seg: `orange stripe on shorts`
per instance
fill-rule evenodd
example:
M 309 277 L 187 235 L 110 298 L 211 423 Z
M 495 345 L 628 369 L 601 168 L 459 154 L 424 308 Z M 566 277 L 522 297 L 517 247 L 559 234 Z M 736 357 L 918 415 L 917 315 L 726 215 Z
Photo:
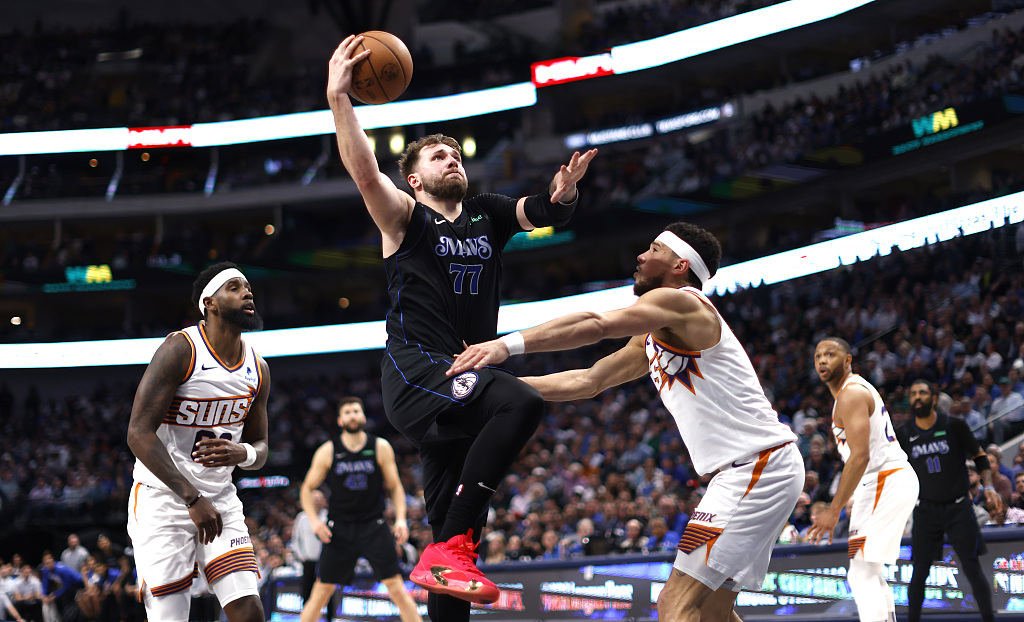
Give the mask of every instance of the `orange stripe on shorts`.
M 876 509 L 884 486 L 885 479 L 890 475 L 900 470 L 901 467 L 899 468 L 878 472 L 876 493 L 873 510 Z
M 854 538 L 850 538 L 848 542 L 848 557 L 852 559 L 856 554 L 859 551 L 863 548 L 865 543 L 866 537 L 858 537 Z

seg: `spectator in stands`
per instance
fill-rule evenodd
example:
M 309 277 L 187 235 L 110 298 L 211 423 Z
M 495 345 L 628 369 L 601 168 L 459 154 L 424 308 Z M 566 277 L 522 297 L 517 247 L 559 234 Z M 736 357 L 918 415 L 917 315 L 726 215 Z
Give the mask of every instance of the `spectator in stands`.
M 1003 454 L 1000 448 L 997 444 L 993 443 L 986 446 L 985 449 L 986 453 L 995 457 L 999 472 L 1005 476 L 1011 482 L 1013 481 L 1014 475 L 1011 469 L 1003 463 Z
M 488 564 L 501 563 L 506 561 L 506 546 L 507 542 L 503 531 L 493 531 L 487 535 L 485 539 L 487 546 L 485 555 L 482 559 L 482 562 Z
M 615 552 L 622 554 L 642 553 L 647 547 L 648 538 L 643 535 L 643 525 L 639 519 L 630 519 L 626 524 L 626 529 L 625 534 L 616 544 L 616 548 Z
M 663 553 L 674 552 L 679 544 L 680 536 L 679 532 L 669 531 L 667 521 L 661 517 L 656 517 L 651 520 L 649 525 L 650 535 L 647 539 L 645 546 L 646 551 Z
M 85 547 L 81 545 L 77 534 L 73 533 L 68 536 L 67 541 L 68 546 L 61 554 L 61 562 L 70 569 L 80 574 L 82 566 L 89 555 L 89 551 Z
M 48 551 L 43 553 L 41 573 L 41 587 L 44 606 L 49 603 L 54 604 L 58 617 L 62 615 L 73 601 L 78 590 L 84 586 L 81 575 L 61 562 L 56 562 L 51 553 Z
M 1013 490 L 1013 485 L 1010 479 L 1003 474 L 999 468 L 1000 464 L 998 459 L 994 453 L 988 451 L 987 458 L 990 466 L 992 477 L 992 482 L 996 492 L 1003 500 L 1003 504 L 1008 504 Z
M 1015 437 L 1024 432 L 1024 397 L 1017 393 L 1013 392 L 1009 377 L 1004 376 L 999 379 L 999 397 L 993 398 L 988 419 L 992 426 L 992 441 L 1001 446 L 1006 441 Z
M 10 591 L 11 599 L 22 616 L 32 622 L 43 622 L 42 611 L 42 585 L 40 580 L 34 573 L 32 567 L 28 564 L 22 564 L 18 577 L 11 585 Z

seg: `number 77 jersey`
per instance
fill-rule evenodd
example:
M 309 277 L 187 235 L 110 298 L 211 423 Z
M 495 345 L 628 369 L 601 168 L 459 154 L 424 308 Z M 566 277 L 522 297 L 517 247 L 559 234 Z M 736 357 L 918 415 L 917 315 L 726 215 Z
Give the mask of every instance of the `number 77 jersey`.
M 894 465 L 907 463 L 907 456 L 896 439 L 890 417 L 881 397 L 875 388 L 867 380 L 856 374 L 851 374 L 841 387 L 840 392 L 852 384 L 858 384 L 868 389 L 872 396 L 874 406 L 869 418 L 869 461 L 865 471 L 865 476 L 890 468 Z M 851 451 L 846 439 L 846 430 L 836 425 L 833 420 L 832 428 L 837 442 L 837 448 L 844 463 L 848 461 Z
M 181 382 L 157 432 L 157 437 L 164 445 L 176 468 L 204 494 L 211 497 L 227 492 L 234 493 L 231 475 L 234 467 L 204 467 L 192 459 L 192 452 L 196 444 L 205 438 L 219 438 L 240 443 L 246 416 L 263 380 L 258 357 L 252 348 L 243 342 L 244 357 L 237 365 L 229 366 L 219 357 L 210 344 L 202 323 L 180 331 L 192 346 L 192 361 L 187 375 Z M 134 480 L 166 491 L 168 487 L 141 462 L 137 460 L 134 469 Z

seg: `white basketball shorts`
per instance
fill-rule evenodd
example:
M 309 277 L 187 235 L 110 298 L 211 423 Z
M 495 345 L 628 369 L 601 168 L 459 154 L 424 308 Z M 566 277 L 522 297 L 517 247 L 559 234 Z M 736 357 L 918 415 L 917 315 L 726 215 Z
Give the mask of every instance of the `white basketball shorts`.
M 207 545 L 198 541 L 198 531 L 181 499 L 175 493 L 135 482 L 129 500 L 128 533 L 132 540 L 143 601 L 150 621 L 187 620 L 191 587 L 195 575 L 201 571 L 222 606 L 242 596 L 258 594 L 257 582 L 258 568 L 256 557 L 244 519 L 241 502 L 233 492 L 209 499 L 222 514 L 223 532 Z M 231 575 L 231 581 L 217 581 Z
M 870 562 L 895 563 L 898 558 L 900 543 L 908 520 L 916 504 L 919 493 L 919 482 L 916 474 L 908 463 L 885 468 L 876 473 L 865 474 L 854 493 L 849 535 L 848 554 L 851 559 L 855 558 Z
M 804 464 L 797 446 L 791 442 L 743 458 L 720 470 L 711 481 L 705 494 L 690 519 L 680 541 L 674 567 L 684 573 L 697 579 L 714 591 L 724 586 L 738 592 L 741 587 L 760 589 L 764 581 L 774 544 L 793 511 L 804 483 Z

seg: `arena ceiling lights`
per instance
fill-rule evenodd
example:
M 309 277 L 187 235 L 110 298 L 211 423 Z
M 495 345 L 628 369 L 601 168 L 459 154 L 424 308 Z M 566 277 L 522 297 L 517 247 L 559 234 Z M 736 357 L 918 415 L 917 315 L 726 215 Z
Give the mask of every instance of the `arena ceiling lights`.
M 533 106 L 537 103 L 536 87 L 607 75 L 623 74 L 659 66 L 827 19 L 877 0 L 791 0 L 653 39 L 614 47 L 609 52 L 592 56 L 555 59 L 533 65 L 533 81 L 443 97 L 403 101 L 376 106 L 358 106 L 355 111 L 363 129 L 371 129 L 447 121 Z M 278 140 L 335 133 L 330 110 L 316 111 L 232 121 L 168 127 L 114 128 L 6 133 L 0 134 L 0 156 L 115 151 L 133 148 L 187 147 L 208 147 Z
M 903 251 L 1024 221 L 1024 191 L 888 226 L 878 228 L 722 268 L 704 287 L 707 294 L 721 294 L 802 277 L 892 253 L 894 247 Z M 49 368 L 147 364 L 163 338 L 0 345 L 0 368 Z M 246 338 L 264 358 L 382 349 L 386 340 L 384 321 L 274 330 L 245 334 Z M 504 333 L 528 328 L 571 312 L 582 311 L 602 312 L 631 305 L 635 299 L 630 285 L 563 298 L 502 306 L 499 312 L 498 333 Z

